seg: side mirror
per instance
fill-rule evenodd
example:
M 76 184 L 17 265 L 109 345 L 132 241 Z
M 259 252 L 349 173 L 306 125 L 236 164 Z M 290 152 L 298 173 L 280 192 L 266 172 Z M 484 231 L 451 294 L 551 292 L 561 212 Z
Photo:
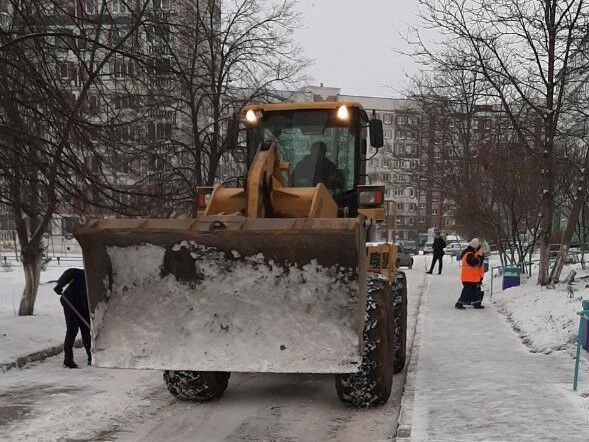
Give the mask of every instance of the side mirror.
M 370 120 L 369 125 L 370 143 L 372 147 L 376 148 L 380 148 L 384 146 L 383 125 L 381 120 L 374 118 Z

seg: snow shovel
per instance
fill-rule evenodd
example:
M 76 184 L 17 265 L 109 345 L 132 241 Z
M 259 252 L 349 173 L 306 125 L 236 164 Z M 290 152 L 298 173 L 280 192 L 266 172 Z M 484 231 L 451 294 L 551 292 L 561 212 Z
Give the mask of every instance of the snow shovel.
M 89 329 L 90 329 L 90 325 L 86 320 L 81 314 L 65 296 L 61 295 L 61 299 L 65 301 L 68 305 L 74 312 L 84 324 Z
M 356 219 L 254 219 L 226 218 L 219 219 L 176 219 L 154 220 L 114 219 L 92 221 L 75 233 L 83 251 L 92 327 L 93 362 L 98 367 L 172 370 L 297 373 L 356 373 L 362 357 L 362 344 L 366 299 L 366 255 L 361 221 Z

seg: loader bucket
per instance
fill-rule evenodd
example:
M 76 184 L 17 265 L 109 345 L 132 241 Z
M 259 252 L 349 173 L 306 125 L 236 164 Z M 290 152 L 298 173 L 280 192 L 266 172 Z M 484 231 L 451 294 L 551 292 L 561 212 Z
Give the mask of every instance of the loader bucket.
M 104 367 L 208 371 L 316 373 L 346 373 L 358 371 L 363 351 L 362 335 L 365 311 L 365 239 L 361 221 L 356 219 L 265 219 L 247 220 L 241 217 L 178 220 L 94 220 L 76 232 L 76 238 L 82 246 L 92 324 L 93 364 Z

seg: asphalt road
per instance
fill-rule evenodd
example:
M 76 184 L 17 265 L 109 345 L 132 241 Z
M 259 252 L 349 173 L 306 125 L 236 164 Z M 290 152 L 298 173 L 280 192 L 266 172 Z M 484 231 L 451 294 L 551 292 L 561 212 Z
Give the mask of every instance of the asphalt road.
M 368 410 L 357 410 L 345 406 L 337 399 L 333 376 L 304 375 L 232 374 L 228 390 L 220 400 L 205 404 L 182 403 L 175 400 L 166 390 L 160 373 L 148 371 L 114 370 L 85 367 L 79 370 L 66 370 L 61 367 L 61 357 L 54 357 L 22 370 L 12 370 L 0 376 L 0 440 L 79 440 L 252 441 L 290 441 L 309 440 L 370 441 L 393 440 L 404 386 L 404 373 L 395 375 L 392 395 L 386 405 Z M 425 282 L 423 257 L 416 257 L 415 268 L 407 271 L 409 289 L 408 348 L 411 343 L 417 315 L 417 308 Z M 83 360 L 83 354 L 78 352 L 78 360 Z

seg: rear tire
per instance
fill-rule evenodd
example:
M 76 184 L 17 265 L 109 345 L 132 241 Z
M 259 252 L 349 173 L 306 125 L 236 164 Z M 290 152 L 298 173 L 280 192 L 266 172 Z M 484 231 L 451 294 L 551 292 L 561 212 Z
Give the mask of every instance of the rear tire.
M 398 373 L 402 371 L 406 362 L 407 319 L 407 280 L 404 272 L 397 271 L 393 280 L 392 295 L 393 312 L 392 316 L 393 352 L 393 372 Z
M 390 396 L 392 385 L 392 351 L 391 320 L 392 304 L 391 287 L 386 279 L 379 275 L 369 273 L 367 279 L 367 302 L 364 331 L 364 355 L 358 372 L 354 373 L 337 375 L 335 380 L 338 397 L 345 403 L 354 407 L 363 408 L 384 404 Z
M 209 401 L 215 399 L 220 398 L 227 387 L 229 382 L 230 372 L 214 372 L 182 371 L 167 370 L 163 372 L 163 377 L 168 389 L 173 396 L 182 401 L 201 402 Z

